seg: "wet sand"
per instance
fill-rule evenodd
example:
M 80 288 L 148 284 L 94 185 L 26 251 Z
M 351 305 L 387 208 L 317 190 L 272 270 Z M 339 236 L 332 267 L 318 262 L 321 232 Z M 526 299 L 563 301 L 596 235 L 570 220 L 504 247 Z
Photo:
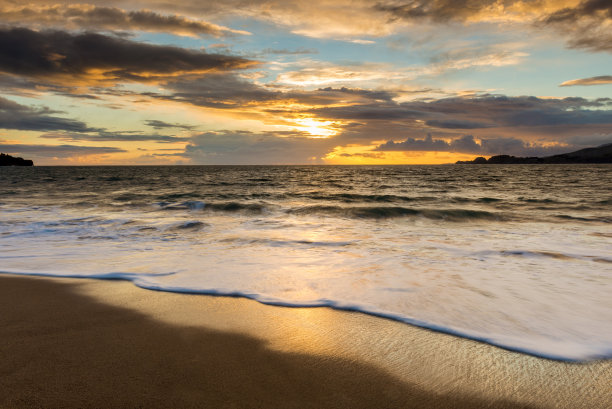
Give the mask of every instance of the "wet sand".
M 6 276 L 0 276 L 0 408 L 174 407 L 253 408 L 612 408 L 612 361 L 577 364 L 541 359 L 367 315 L 321 308 L 298 309 L 266 306 L 246 299 L 166 293 L 142 290 L 127 282 Z

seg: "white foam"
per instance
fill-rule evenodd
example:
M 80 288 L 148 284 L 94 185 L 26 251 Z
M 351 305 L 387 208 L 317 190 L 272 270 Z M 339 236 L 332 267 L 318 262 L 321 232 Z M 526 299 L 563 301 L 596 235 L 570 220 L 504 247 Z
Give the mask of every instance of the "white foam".
M 283 211 L 266 219 L 215 213 L 206 215 L 206 229 L 168 232 L 167 227 L 191 225 L 193 215 L 158 212 L 130 214 L 120 218 L 98 214 L 77 218 L 67 209 L 54 209 L 48 219 L 69 221 L 48 231 L 43 226 L 51 220 L 3 225 L 0 240 L 0 271 L 13 273 L 128 280 L 141 287 L 154 290 L 248 297 L 263 303 L 296 307 L 329 307 L 363 312 L 486 342 L 506 348 L 555 359 L 584 360 L 612 357 L 612 303 L 608 294 L 612 284 L 612 269 L 609 263 L 592 261 L 594 257 L 605 259 L 610 239 L 590 234 L 598 227 L 555 224 L 481 222 L 473 225 L 453 224 L 423 219 L 373 221 L 287 216 Z M 141 228 L 157 227 L 142 234 Z M 106 235 L 110 240 L 95 240 Z

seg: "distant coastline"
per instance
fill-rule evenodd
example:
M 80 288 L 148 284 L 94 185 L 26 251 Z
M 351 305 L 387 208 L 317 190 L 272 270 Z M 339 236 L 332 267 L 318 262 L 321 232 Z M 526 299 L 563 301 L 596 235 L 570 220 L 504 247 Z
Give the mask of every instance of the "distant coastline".
M 471 161 L 457 161 L 456 164 L 572 164 L 589 163 L 593 164 L 600 163 L 612 163 L 612 142 L 598 147 L 587 148 L 569 153 L 545 157 L 518 157 L 507 155 L 499 155 L 493 156 L 488 159 L 482 157 L 478 157 Z
M 0 154 L 0 166 L 32 166 L 34 165 L 32 160 L 24 159 L 20 157 L 14 157 L 7 154 L 1 153 Z

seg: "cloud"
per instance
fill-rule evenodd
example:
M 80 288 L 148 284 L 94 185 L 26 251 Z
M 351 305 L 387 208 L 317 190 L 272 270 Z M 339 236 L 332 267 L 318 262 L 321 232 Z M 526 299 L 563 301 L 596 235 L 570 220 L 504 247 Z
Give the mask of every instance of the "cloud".
M 612 4 L 607 0 L 586 0 L 581 2 L 576 6 L 563 8 L 548 15 L 546 21 L 550 23 L 563 22 L 569 22 L 573 23 L 585 17 L 591 17 L 595 16 L 603 18 L 612 18 Z
M 70 4 L 62 5 L 57 4 L 40 6 L 33 5 L 1 8 L 0 12 L 4 23 L 23 25 L 31 25 L 39 28 L 48 27 L 71 29 L 79 28 L 89 30 L 116 30 L 158 32 L 163 32 L 185 36 L 206 36 L 221 37 L 231 35 L 249 35 L 246 31 L 237 30 L 207 22 L 176 15 L 165 15 L 147 10 L 126 11 L 118 8 L 97 6 L 84 4 Z
M 406 138 L 408 139 L 399 142 L 389 141 L 376 147 L 374 151 L 436 151 L 466 153 L 488 155 L 508 154 L 515 156 L 544 156 L 557 154 L 571 151 L 573 147 L 563 146 L 548 146 L 531 143 L 515 138 L 496 138 L 482 139 L 478 143 L 472 135 L 466 135 L 459 138 L 448 141 L 441 139 L 433 139 L 430 133 L 423 139 Z
M 187 73 L 211 73 L 253 67 L 257 62 L 238 57 L 214 54 L 171 46 L 152 45 L 104 35 L 91 33 L 73 34 L 61 31 L 38 32 L 23 28 L 0 29 L 0 72 L 13 75 L 44 79 L 55 83 L 72 84 L 84 81 L 87 85 L 106 82 L 111 84 L 121 81 L 132 81 L 149 82 Z
M 582 98 L 540 98 L 528 96 L 514 97 L 499 95 L 485 95 L 473 97 L 460 97 L 444 98 L 431 101 L 413 101 L 398 103 L 393 101 L 336 107 L 324 107 L 309 111 L 321 118 L 357 120 L 402 121 L 407 124 L 418 122 L 422 125 L 447 129 L 470 129 L 503 127 L 602 124 L 612 125 L 612 99 L 604 98 L 589 100 Z
M 455 49 L 441 53 L 432 58 L 430 65 L 422 68 L 422 74 L 428 74 L 432 73 L 437 74 L 451 70 L 459 70 L 477 67 L 499 67 L 512 65 L 516 65 L 522 62 L 524 58 L 530 56 L 527 53 L 503 48 L 512 48 L 517 46 L 513 44 L 496 44 L 495 47 L 467 47 Z
M 183 76 L 166 82 L 163 87 L 170 92 L 166 94 L 150 94 L 154 97 L 169 100 L 189 103 L 197 106 L 227 109 L 241 107 L 256 104 L 262 104 L 268 101 L 273 101 L 280 98 L 281 93 L 239 78 L 233 74 L 213 73 L 205 76 Z
M 360 152 L 356 153 L 340 153 L 336 155 L 342 157 L 347 157 L 351 158 L 358 157 L 370 159 L 384 159 L 385 156 L 383 152 Z
M 66 145 L 49 145 L 27 144 L 10 144 L 0 141 L 0 151 L 16 155 L 21 155 L 26 156 L 31 155 L 44 158 L 68 158 L 78 156 L 90 155 L 109 154 L 127 152 L 123 149 L 112 147 L 97 147 Z
M 481 146 L 474 141 L 474 137 L 470 135 L 448 142 L 442 139 L 433 139 L 430 133 L 423 139 L 407 138 L 406 140 L 398 142 L 388 141 L 385 143 L 378 146 L 375 150 L 380 151 L 443 151 L 469 153 L 480 152 Z
M 200 15 L 220 21 L 230 21 L 234 18 L 243 19 L 255 19 L 287 28 L 295 34 L 317 38 L 328 38 L 355 43 L 368 44 L 380 37 L 409 33 L 412 39 L 425 29 L 434 34 L 444 28 L 479 24 L 478 30 L 489 24 L 489 33 L 511 25 L 515 27 L 520 24 L 536 33 L 532 26 L 551 27 L 555 24 L 543 23 L 551 15 L 586 15 L 598 27 L 581 24 L 580 30 L 567 27 L 572 37 L 578 39 L 570 46 L 586 48 L 590 47 L 579 42 L 580 32 L 588 29 L 588 41 L 592 48 L 606 48 L 606 34 L 609 2 L 605 0 L 591 0 L 580 3 L 576 0 L 380 0 L 337 0 L 332 2 L 324 0 L 288 0 L 280 2 L 269 0 L 227 0 L 220 2 L 185 0 L 178 2 L 169 2 L 165 0 L 136 0 L 111 2 L 117 6 L 123 5 L 123 10 L 108 6 L 102 2 L 97 6 L 77 4 L 58 5 L 53 2 L 30 0 L 47 5 L 39 6 L 22 6 L 12 1 L 4 9 L 6 22 L 37 27 L 82 28 L 100 30 L 123 30 L 160 31 L 192 36 L 205 35 L 221 36 L 247 33 L 200 20 Z M 565 24 L 557 17 L 557 24 Z M 576 10 L 569 14 L 565 9 Z
M 582 86 L 599 85 L 612 84 L 612 76 L 608 75 L 604 76 L 599 76 L 580 79 L 571 80 L 563 82 L 560 86 L 562 87 L 571 86 L 575 86 L 579 85 Z
M 333 141 L 326 139 L 307 139 L 306 134 L 297 132 L 254 132 L 238 130 L 234 131 L 224 130 L 225 131 L 208 132 L 193 136 L 182 155 L 190 159 L 192 163 L 201 164 L 296 164 L 321 163 L 321 159 L 334 145 Z
M 437 22 L 445 22 L 453 20 L 462 21 L 481 12 L 496 2 L 495 0 L 411 0 L 402 2 L 378 2 L 374 7 L 375 10 L 388 13 L 391 19 L 418 20 L 429 20 Z
M 413 110 L 404 105 L 393 102 L 386 102 L 382 103 L 375 103 L 352 105 L 348 105 L 336 107 L 328 107 L 312 109 L 311 112 L 317 116 L 324 118 L 331 119 L 356 120 L 360 121 L 381 120 L 387 121 L 394 120 L 413 120 L 422 119 L 431 116 L 430 114 L 421 110 Z
M 494 126 L 494 125 L 490 123 L 470 121 L 471 120 L 457 119 L 451 119 L 447 119 L 429 120 L 424 123 L 428 126 L 437 128 L 456 129 L 473 129 L 486 128 Z
M 555 29 L 560 33 L 569 37 L 568 44 L 569 48 L 583 49 L 594 52 L 612 52 L 612 3 L 607 0 L 586 0 L 573 7 L 567 7 L 559 9 L 541 18 L 539 22 L 539 26 L 551 27 Z
M 373 16 L 370 0 L 337 0 L 333 2 L 318 0 L 307 1 L 299 0 L 289 0 L 281 2 L 266 0 L 234 0 L 214 1 L 186 0 L 171 2 L 165 0 L 95 1 L 99 6 L 89 6 L 80 4 L 56 5 L 65 2 L 38 0 L 29 0 L 25 3 L 11 0 L 4 0 L 4 11 L 12 11 L 11 23 L 35 24 L 37 20 L 67 29 L 92 27 L 96 29 L 131 30 L 128 25 L 132 26 L 136 30 L 149 30 L 198 35 L 200 31 L 225 34 L 236 32 L 243 34 L 242 30 L 236 30 L 199 20 L 202 16 L 217 21 L 231 21 L 235 19 L 256 19 L 289 28 L 294 32 L 317 38 L 332 36 L 343 39 L 351 39 L 352 35 L 366 36 L 389 33 L 384 15 Z M 149 17 L 142 23 L 136 14 L 149 10 L 162 11 L 154 18 Z M 110 5 L 120 7 L 125 10 L 113 9 Z M 44 4 L 36 7 L 31 3 Z
M 123 89 L 108 89 L 97 93 L 123 97 L 145 97 L 169 101 L 185 103 L 202 107 L 228 110 L 245 109 L 243 113 L 271 114 L 290 113 L 294 116 L 300 116 L 302 110 L 315 106 L 364 103 L 370 101 L 390 101 L 397 95 L 392 91 L 341 87 L 337 88 L 328 87 L 310 91 L 302 90 L 284 89 L 274 86 L 267 86 L 248 81 L 233 73 L 214 73 L 203 76 L 199 75 L 184 75 L 169 80 L 162 84 L 163 92 L 134 92 Z M 164 127 L 159 121 L 146 121 L 150 125 L 154 124 L 160 127 Z M 178 124 L 169 124 L 179 128 L 190 129 Z M 422 90 L 410 92 L 422 92 Z
M 174 142 L 185 142 L 186 138 L 155 134 L 145 134 L 141 132 L 115 132 L 102 128 L 94 128 L 81 121 L 51 115 L 59 112 L 43 107 L 35 108 L 19 104 L 6 98 L 0 97 L 0 129 L 27 131 L 36 131 L 47 132 L 38 136 L 42 138 L 55 139 L 74 142 L 79 141 L 152 141 L 169 143 Z
M 15 102 L 0 96 L 0 129 L 8 129 L 26 131 L 60 131 L 81 132 L 94 132 L 98 130 L 97 128 L 91 128 L 81 121 L 50 115 L 58 112 L 43 107 L 39 108 L 34 108 L 19 104 Z
M 491 67 L 499 67 L 520 64 L 529 54 L 514 49 L 521 45 L 507 43 L 509 44 L 498 44 L 494 47 L 486 46 L 456 48 L 450 51 L 440 52 L 431 59 L 428 64 L 411 66 L 399 68 L 390 64 L 376 63 L 371 62 L 338 64 L 307 59 L 291 64 L 297 66 L 295 70 L 290 70 L 280 73 L 276 79 L 276 83 L 303 87 L 322 86 L 340 84 L 364 83 L 376 86 L 388 86 L 389 82 L 404 83 L 421 78 L 429 78 L 451 71 L 471 69 L 478 69 L 485 70 Z
M 538 0 L 534 1 L 512 0 L 409 0 L 406 1 L 380 1 L 374 5 L 374 10 L 386 14 L 390 22 L 407 21 L 412 23 L 446 25 L 453 22 L 465 24 L 486 23 L 498 25 L 523 23 L 529 28 L 552 28 L 567 39 L 567 47 L 597 52 L 612 52 L 612 5 L 609 0 L 557 1 Z
M 504 23 L 514 24 L 524 22 L 530 23 L 547 14 L 558 10 L 572 4 L 572 0 L 379 0 L 375 1 L 369 0 L 286 0 L 281 2 L 272 0 L 226 0 L 222 2 L 187 0 L 172 3 L 165 0 L 132 0 L 128 3 L 133 7 L 140 5 L 147 8 L 161 7 L 165 10 L 175 10 L 184 14 L 213 16 L 219 18 L 231 16 L 261 20 L 284 27 L 288 27 L 295 34 L 318 38 L 332 38 L 336 40 L 369 42 L 376 38 L 409 31 L 417 23 L 422 27 L 426 25 L 449 26 L 448 22 L 471 23 L 491 23 L 498 26 Z
M 300 48 L 294 50 L 284 49 L 279 49 L 267 48 L 263 50 L 262 51 L 263 54 L 286 55 L 296 55 L 313 54 L 317 54 L 318 52 L 317 50 L 300 47 Z
M 105 130 L 101 130 L 94 133 L 59 132 L 52 132 L 39 135 L 40 138 L 55 139 L 69 142 L 90 141 L 119 141 L 123 142 L 150 141 L 164 143 L 186 142 L 188 138 L 156 134 L 147 134 L 139 132 L 114 132 Z
M 372 40 L 358 39 L 354 39 L 350 40 L 347 40 L 352 43 L 366 45 L 371 44 L 375 44 L 376 42 Z
M 5 75 L 0 73 L 0 89 L 5 93 L 10 93 L 16 95 L 31 97 L 39 96 L 42 92 L 51 92 L 68 96 L 75 96 L 79 95 L 87 98 L 96 99 L 96 96 L 92 95 L 77 94 L 74 87 L 57 84 L 51 84 L 45 81 L 39 81 L 33 78 L 20 77 L 13 75 Z
M 366 63 L 339 65 L 318 61 L 307 60 L 302 62 L 306 67 L 297 70 L 284 72 L 278 75 L 276 81 L 282 84 L 287 84 L 295 86 L 323 86 L 328 84 L 341 83 L 352 83 L 356 82 L 402 80 L 412 79 L 416 76 L 414 69 L 402 70 L 396 70 L 386 64 Z
M 449 97 L 436 99 L 419 99 L 401 102 L 402 91 L 336 87 L 319 88 L 315 90 L 293 90 L 247 82 L 232 73 L 205 76 L 184 76 L 166 84 L 166 94 L 151 94 L 151 97 L 206 107 L 230 110 L 233 115 L 247 119 L 255 119 L 265 123 L 300 129 L 312 128 L 313 132 L 330 131 L 322 135 L 331 136 L 339 143 L 349 144 L 358 141 L 372 141 L 389 140 L 399 135 L 414 137 L 430 131 L 449 138 L 459 137 L 461 131 L 468 130 L 479 138 L 491 135 L 498 137 L 510 137 L 515 133 L 526 139 L 562 140 L 575 134 L 606 133 L 612 126 L 612 98 L 589 99 L 573 97 L 565 98 L 540 98 L 529 96 L 512 97 L 486 94 Z
M 192 130 L 196 127 L 195 126 L 175 123 L 169 123 L 159 120 L 146 120 L 144 123 L 148 126 L 153 128 L 156 129 L 177 128 L 187 130 Z
M 610 143 L 612 143 L 612 131 L 608 132 L 610 133 L 604 134 L 579 135 L 568 138 L 565 142 L 578 146 L 582 146 L 589 147 L 598 146 Z
M 327 87 L 316 89 L 317 93 L 331 93 L 336 95 L 338 99 L 345 99 L 349 95 L 353 96 L 357 96 L 366 100 L 385 101 L 392 101 L 395 96 L 396 98 L 397 93 L 387 90 L 373 90 L 354 88 L 349 88 L 345 87 L 337 88 Z

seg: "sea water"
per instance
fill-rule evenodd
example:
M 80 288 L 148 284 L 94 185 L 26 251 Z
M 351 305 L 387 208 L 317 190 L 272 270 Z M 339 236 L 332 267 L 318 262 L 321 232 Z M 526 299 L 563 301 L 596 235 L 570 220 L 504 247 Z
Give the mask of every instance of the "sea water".
M 268 166 L 106 167 L 58 167 L 0 168 L 0 271 L 4 273 L 124 279 L 146 289 L 247 297 L 268 304 L 298 307 L 326 306 L 372 314 L 540 356 L 566 360 L 612 359 L 612 165 L 450 165 L 444 166 Z

